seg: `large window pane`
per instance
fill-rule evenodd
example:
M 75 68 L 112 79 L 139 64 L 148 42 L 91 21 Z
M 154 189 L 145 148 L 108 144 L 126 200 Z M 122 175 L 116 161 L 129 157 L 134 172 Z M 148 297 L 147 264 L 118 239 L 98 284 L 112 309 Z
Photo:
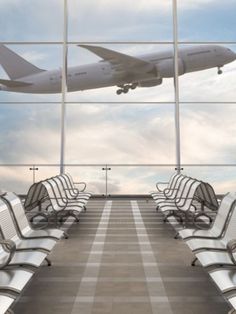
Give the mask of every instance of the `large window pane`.
M 0 145 L 0 156 L 1 163 L 27 164 L 50 163 L 59 163 L 60 141 L 60 104 L 45 104 L 42 105 L 34 104 L 8 104 L 0 106 L 0 130 L 1 134 Z
M 235 71 L 236 61 L 232 61 L 231 54 L 236 53 L 236 45 L 203 45 L 200 52 L 192 53 L 190 52 L 185 55 L 184 60 L 187 72 L 193 70 L 193 72 L 187 73 L 180 77 L 179 81 L 180 89 L 180 101 L 189 102 L 220 102 L 235 101 L 236 97 L 235 80 Z M 186 51 L 186 49 L 191 49 L 191 47 L 197 49 L 198 45 L 180 45 L 180 49 Z M 225 61 L 226 64 L 220 69 L 224 72 L 220 75 L 217 74 L 218 70 L 216 64 L 223 65 Z M 207 67 L 211 67 L 210 69 L 195 71 L 201 68 L 201 66 Z M 219 51 L 222 47 L 223 51 Z M 230 56 L 226 56 L 228 52 Z
M 22 0 L 0 0 L 0 27 L 1 31 L 0 36 L 0 41 L 57 41 L 62 40 L 63 28 L 63 0 Z
M 133 0 L 88 0 L 74 0 L 69 2 L 69 39 L 75 41 L 147 41 L 172 40 L 172 27 L 171 0 L 149 0 L 148 2 L 144 0 L 138 0 L 134 2 Z
M 210 1 L 198 0 L 178 0 L 179 26 L 179 37 L 181 41 L 236 41 L 236 34 L 234 30 L 236 29 L 236 20 L 235 18 L 236 4 L 235 0 L 227 0 L 223 1 L 219 0 Z
M 33 93 L 29 91 L 28 92 L 29 86 L 23 87 L 22 92 L 18 92 L 1 90 L 1 96 L 0 101 L 5 103 L 10 102 L 43 102 L 47 103 L 52 102 L 61 101 L 61 93 L 60 95 L 61 87 L 58 81 L 61 76 L 62 52 L 62 45 L 33 45 L 29 44 L 25 45 L 19 45 L 6 45 L 6 47 L 38 68 L 44 70 L 57 70 L 57 73 L 51 73 L 51 75 L 47 74 L 46 72 L 36 73 L 37 77 L 35 76 L 34 78 L 25 80 L 26 81 L 33 84 L 33 89 L 42 87 L 42 90 L 35 90 Z M 4 69 L 2 65 L 0 68 L 0 78 L 3 79 L 9 80 L 10 78 L 7 73 L 9 68 L 9 64 L 7 64 Z M 50 94 L 47 92 L 55 90 L 55 85 L 59 85 L 56 91 L 57 93 Z M 4 52 L 5 58 L 7 57 L 7 53 Z M 14 59 L 13 62 L 19 62 Z M 24 78 L 19 80 L 25 81 Z M 43 74 L 43 78 L 39 77 Z M 23 65 L 22 68 L 26 68 Z
M 69 71 L 68 86 L 73 86 L 73 88 L 78 90 L 82 83 L 78 80 L 84 81 L 83 73 L 87 72 L 91 79 L 85 85 L 85 90 L 83 91 L 68 93 L 67 98 L 68 101 L 88 102 L 105 102 L 109 101 L 116 102 L 174 102 L 174 92 L 173 77 L 163 78 L 163 81 L 158 80 L 158 72 L 153 68 L 154 73 L 148 74 L 150 78 L 144 76 L 146 69 L 139 69 L 138 66 L 129 70 L 126 64 L 118 61 L 119 65 L 118 67 L 107 62 L 105 63 L 101 63 L 101 58 L 86 49 L 77 47 L 76 45 L 70 45 L 69 50 L 69 67 L 74 67 L 79 65 L 83 67 L 77 69 L 72 69 Z M 145 60 L 153 62 L 155 65 L 156 63 L 161 70 L 164 66 L 163 55 L 173 57 L 173 45 L 146 45 L 142 44 L 132 45 L 109 45 L 101 44 L 102 47 L 120 52 L 132 56 L 136 56 L 139 58 L 146 58 Z M 127 84 L 128 80 L 131 76 L 138 79 L 139 85 L 135 90 L 131 90 L 126 94 L 117 95 L 116 91 L 120 88 L 112 83 L 114 79 L 116 80 L 120 79 L 123 83 Z M 107 86 L 114 85 L 110 87 L 108 87 L 86 90 L 92 82 L 100 87 L 104 79 L 104 85 L 107 81 Z M 125 71 L 127 71 L 129 75 L 122 81 Z M 151 82 L 151 87 L 146 87 L 149 86 L 147 79 Z M 173 73 L 173 67 L 171 63 L 170 67 Z M 92 68 L 88 64 L 92 64 Z M 76 86 L 76 80 L 78 81 Z
M 174 163 L 175 155 L 174 151 L 175 147 L 174 142 L 174 104 L 152 105 L 145 104 L 141 105 L 132 105 L 122 104 L 118 105 L 104 104 L 93 105 L 89 104 L 67 105 L 67 125 L 66 148 L 66 163 L 146 163 L 146 164 L 153 163 Z
M 236 127 L 235 122 L 236 108 L 236 104 L 208 104 L 200 103 L 198 104 L 189 104 L 181 105 L 181 142 L 182 162 L 189 164 L 235 164 L 236 157 Z

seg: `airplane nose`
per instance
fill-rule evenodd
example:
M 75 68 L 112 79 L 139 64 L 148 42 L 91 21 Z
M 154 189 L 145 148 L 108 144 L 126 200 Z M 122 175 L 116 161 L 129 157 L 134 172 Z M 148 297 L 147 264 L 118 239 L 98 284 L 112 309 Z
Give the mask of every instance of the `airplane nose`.
M 232 61 L 236 60 L 236 53 L 234 51 L 230 50 L 229 55 L 229 56 Z
M 233 60 L 236 60 L 236 53 L 232 51 L 232 56 Z

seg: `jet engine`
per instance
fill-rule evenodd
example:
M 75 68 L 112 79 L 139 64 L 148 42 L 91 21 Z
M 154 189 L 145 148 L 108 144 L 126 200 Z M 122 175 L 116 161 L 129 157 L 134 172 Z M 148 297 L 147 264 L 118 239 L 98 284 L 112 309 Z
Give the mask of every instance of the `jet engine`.
M 151 87 L 159 85 L 163 84 L 162 83 L 162 78 L 156 78 L 158 79 L 153 79 L 142 81 L 139 82 L 138 86 L 141 87 Z

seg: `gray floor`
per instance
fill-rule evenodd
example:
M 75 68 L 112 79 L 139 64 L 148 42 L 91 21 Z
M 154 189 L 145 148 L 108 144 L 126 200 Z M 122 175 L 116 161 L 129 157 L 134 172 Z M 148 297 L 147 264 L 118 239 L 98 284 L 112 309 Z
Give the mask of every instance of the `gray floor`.
M 68 314 L 93 314 L 97 313 L 130 314 L 147 314 L 151 313 L 164 314 L 222 314 L 227 313 L 229 307 L 220 295 L 202 267 L 191 267 L 190 262 L 193 256 L 182 240 L 173 240 L 174 230 L 169 224 L 163 224 L 161 214 L 156 213 L 153 201 L 120 199 L 113 200 L 90 200 L 87 212 L 82 214 L 79 224 L 73 224 L 69 230 L 70 239 L 60 241 L 51 256 L 53 263 L 52 267 L 43 266 L 26 289 L 14 308 L 15 314 L 45 314 L 49 313 Z

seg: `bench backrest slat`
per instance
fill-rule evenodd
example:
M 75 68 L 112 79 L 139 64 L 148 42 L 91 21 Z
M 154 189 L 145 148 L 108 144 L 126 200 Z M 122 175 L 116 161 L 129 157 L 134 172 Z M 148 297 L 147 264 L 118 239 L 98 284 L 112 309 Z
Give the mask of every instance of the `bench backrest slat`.
M 7 204 L 1 199 L 0 200 L 0 227 L 2 235 L 5 239 L 8 239 L 19 238 L 17 232 L 17 230 L 13 221 L 13 219 L 8 208 Z

